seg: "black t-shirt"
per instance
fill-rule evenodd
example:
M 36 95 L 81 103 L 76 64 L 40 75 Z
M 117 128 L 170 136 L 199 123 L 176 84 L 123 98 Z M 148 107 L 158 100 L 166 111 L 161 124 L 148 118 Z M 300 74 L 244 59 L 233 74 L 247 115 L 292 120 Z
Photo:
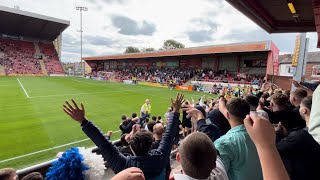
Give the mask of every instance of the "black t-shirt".
M 305 126 L 305 122 L 302 121 L 304 121 L 301 117 L 299 113 L 299 108 L 295 108 L 294 110 L 290 111 L 291 110 L 286 110 L 273 112 L 268 109 L 263 109 L 268 113 L 270 122 L 274 124 L 278 124 L 280 122 L 288 131 L 292 131 L 304 128 Z
M 185 127 L 191 128 L 192 127 L 191 118 L 187 118 L 187 114 L 186 111 L 183 111 L 183 113 L 182 126 Z

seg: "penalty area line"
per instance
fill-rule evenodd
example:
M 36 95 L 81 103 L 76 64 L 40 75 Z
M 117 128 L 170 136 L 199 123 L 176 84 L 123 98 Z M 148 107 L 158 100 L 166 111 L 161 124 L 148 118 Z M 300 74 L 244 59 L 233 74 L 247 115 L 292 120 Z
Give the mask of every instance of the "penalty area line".
M 65 144 L 61 145 L 46 149 L 38 151 L 23 155 L 14 157 L 12 158 L 10 158 L 3 160 L 0 161 L 0 164 L 3 163 L 18 159 L 19 159 L 30 156 L 41 153 L 49 151 L 60 148 L 75 144 L 89 140 L 91 139 L 87 138 L 82 140 L 81 140 Z M 117 133 L 121 131 L 119 129 L 118 131 L 114 131 L 113 133 Z
M 27 92 L 22 84 L 19 79 L 20 78 L 16 78 L 20 85 L 20 86 L 24 92 L 27 98 L 30 98 Z

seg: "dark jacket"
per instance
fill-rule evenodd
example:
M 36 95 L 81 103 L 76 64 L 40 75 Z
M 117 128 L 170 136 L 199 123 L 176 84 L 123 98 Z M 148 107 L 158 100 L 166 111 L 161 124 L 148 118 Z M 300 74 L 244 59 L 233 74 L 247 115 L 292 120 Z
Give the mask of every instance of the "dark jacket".
M 119 127 L 120 131 L 121 129 L 122 134 L 127 134 L 131 132 L 132 130 L 133 125 L 137 123 L 134 121 L 125 121 L 121 123 Z
M 215 109 L 211 111 L 208 114 L 208 119 L 210 119 L 211 123 L 215 124 L 219 129 L 221 133 L 221 136 L 227 133 L 231 128 L 231 127 L 228 121 L 224 116 L 218 109 Z
M 213 143 L 216 139 L 220 138 L 221 134 L 221 132 L 217 126 L 215 124 L 211 123 L 209 119 L 206 120 L 202 119 L 198 121 L 197 122 L 197 131 L 200 132 L 205 133 L 212 141 Z
M 282 124 L 289 132 L 301 129 L 305 127 L 305 123 L 303 119 L 302 121 L 300 114 L 299 113 L 288 110 L 279 111 L 273 112 L 270 110 L 266 108 L 262 109 L 267 112 L 269 117 L 269 121 L 273 124 L 278 124 L 280 121 Z
M 93 123 L 89 122 L 83 125 L 83 130 L 90 139 L 101 149 L 101 153 L 104 159 L 115 173 L 117 173 L 127 168 L 132 167 L 137 167 L 141 169 L 145 175 L 146 179 L 164 179 L 165 175 L 165 169 L 168 162 L 171 150 L 173 139 L 176 133 L 178 121 L 179 121 L 179 113 L 171 113 L 169 119 L 169 124 L 168 124 L 159 147 L 156 149 L 150 151 L 149 156 L 132 156 L 126 157 L 118 151 L 118 149 L 109 141 L 105 139 L 102 133 Z
M 277 136 L 278 143 L 277 141 L 277 148 L 283 161 L 291 180 L 307 180 L 320 179 L 319 167 L 320 157 L 320 146 L 313 138 L 308 132 L 307 128 L 305 128 L 300 130 L 292 132 L 286 137 L 280 140 Z

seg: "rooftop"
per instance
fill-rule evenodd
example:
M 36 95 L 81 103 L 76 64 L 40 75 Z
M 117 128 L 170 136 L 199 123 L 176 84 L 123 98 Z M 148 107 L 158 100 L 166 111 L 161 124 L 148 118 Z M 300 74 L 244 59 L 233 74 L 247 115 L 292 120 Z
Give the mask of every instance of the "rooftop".
M 70 22 L 65 20 L 60 19 L 42 15 L 29 12 L 13 8 L 9 8 L 4 6 L 0 6 L 0 33 L 9 35 L 14 36 L 22 36 L 52 41 L 58 37 L 70 24 Z
M 157 57 L 167 57 L 178 56 L 201 55 L 211 54 L 228 53 L 243 52 L 266 51 L 270 51 L 271 43 L 271 41 L 261 41 L 259 42 L 238 43 L 232 44 L 226 44 L 209 46 L 195 47 L 180 49 L 169 50 L 163 51 L 158 51 L 139 53 L 119 54 L 115 55 L 99 56 L 89 57 L 85 57 L 82 59 L 88 61 L 93 60 L 105 60 L 128 59 L 146 58 Z

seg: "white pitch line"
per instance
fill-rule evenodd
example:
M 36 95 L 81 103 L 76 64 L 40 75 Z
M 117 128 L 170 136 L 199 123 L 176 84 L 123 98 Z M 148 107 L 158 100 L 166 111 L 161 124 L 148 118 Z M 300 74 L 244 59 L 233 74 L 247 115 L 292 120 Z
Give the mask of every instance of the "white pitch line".
M 19 79 L 20 78 L 16 78 L 18 81 L 22 89 L 27 97 L 28 98 L 30 98 L 27 92 L 22 84 Z
M 0 161 L 0 164 L 6 162 L 22 158 L 30 156 L 44 152 L 45 152 L 56 149 L 67 146 L 75 144 L 89 140 L 89 138 L 87 138 L 82 140 L 81 140 L 65 144 L 61 145 L 46 149 L 38 151 L 23 155 L 14 157 L 12 158 L 7 159 L 3 160 Z M 121 131 L 119 129 L 118 131 L 114 131 L 113 133 L 117 133 Z
M 87 84 L 100 86 L 104 86 L 106 84 L 93 83 L 82 81 L 71 79 L 73 81 Z
M 119 92 L 119 93 L 123 92 L 127 92 L 136 91 L 134 90 L 124 90 L 120 91 L 119 90 L 115 91 L 108 91 L 98 92 L 82 93 L 65 94 L 57 94 L 53 95 L 39 96 L 34 96 L 29 98 L 39 98 L 54 97 L 67 96 L 80 95 L 84 95 L 97 94 L 106 93 Z

